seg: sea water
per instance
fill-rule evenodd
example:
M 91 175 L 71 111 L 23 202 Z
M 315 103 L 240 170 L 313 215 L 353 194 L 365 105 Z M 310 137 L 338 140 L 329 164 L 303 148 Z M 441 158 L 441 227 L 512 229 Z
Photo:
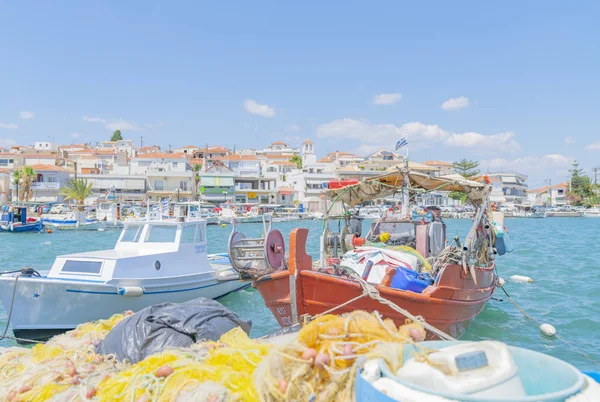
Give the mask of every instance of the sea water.
M 498 272 L 506 281 L 505 288 L 524 311 L 541 322 L 554 325 L 559 335 L 598 361 L 600 357 L 600 219 L 566 218 L 547 218 L 543 219 L 506 219 L 505 224 L 515 245 L 515 251 L 497 259 Z M 461 340 L 493 339 L 545 353 L 567 361 L 584 370 L 599 369 L 594 364 L 556 338 L 549 338 L 542 335 L 536 323 L 525 318 L 508 299 L 501 289 L 497 289 L 493 299 L 488 302 L 484 310 L 475 320 Z M 119 230 L 93 231 L 57 231 L 50 234 L 44 233 L 0 234 L 0 271 L 30 267 L 40 270 L 49 269 L 57 255 L 112 248 L 119 235 Z M 278 329 L 278 325 L 256 290 L 249 288 L 221 299 L 222 303 L 234 311 L 242 318 L 253 322 L 251 336 L 258 337 Z M 317 260 L 319 252 L 319 238 L 323 225 L 323 221 L 293 221 L 274 223 L 274 227 L 282 232 L 287 243 L 290 230 L 295 227 L 309 228 L 307 251 Z M 227 252 L 227 240 L 232 227 L 208 226 L 208 252 L 213 253 Z M 449 241 L 456 235 L 464 239 L 471 225 L 470 220 L 447 220 Z M 261 236 L 263 224 L 242 224 L 237 228 L 250 237 Z M 533 283 L 510 282 L 511 275 L 525 275 L 534 279 Z M 0 305 L 0 335 L 6 323 L 6 314 Z M 8 340 L 0 341 L 0 347 L 15 344 Z

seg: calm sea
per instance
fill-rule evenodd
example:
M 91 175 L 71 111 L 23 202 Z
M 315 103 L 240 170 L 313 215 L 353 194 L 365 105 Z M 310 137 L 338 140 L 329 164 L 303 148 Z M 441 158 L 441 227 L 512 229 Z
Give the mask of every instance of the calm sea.
M 506 281 L 505 287 L 525 312 L 541 321 L 554 325 L 560 335 L 596 360 L 600 359 L 600 219 L 568 218 L 549 218 L 545 219 L 506 219 L 506 224 L 516 249 L 513 253 L 499 258 L 497 262 L 499 273 Z M 505 300 L 491 300 L 462 339 L 469 340 L 493 339 L 539 351 L 566 360 L 581 369 L 599 369 L 558 339 L 544 337 L 535 323 L 524 318 L 499 289 L 494 297 Z M 56 231 L 51 234 L 14 234 L 0 233 L 0 270 L 16 269 L 27 266 L 39 269 L 49 269 L 56 255 L 68 253 L 112 248 L 118 236 L 119 231 L 89 232 Z M 225 297 L 222 302 L 243 318 L 253 320 L 252 336 L 260 336 L 279 328 L 257 291 L 249 289 Z M 274 227 L 282 231 L 287 242 L 289 230 L 297 226 L 310 228 L 308 252 L 318 258 L 319 236 L 322 226 L 321 221 L 275 222 Z M 210 226 L 208 230 L 209 253 L 226 252 L 227 242 L 231 227 Z M 459 236 L 464 239 L 471 223 L 466 220 L 448 220 L 448 237 Z M 240 225 L 241 230 L 252 237 L 262 233 L 262 224 Z M 510 275 L 527 275 L 534 279 L 534 283 L 526 284 L 509 281 Z M 0 334 L 6 323 L 6 314 L 0 305 Z M 8 346 L 12 342 L 3 340 L 0 346 Z

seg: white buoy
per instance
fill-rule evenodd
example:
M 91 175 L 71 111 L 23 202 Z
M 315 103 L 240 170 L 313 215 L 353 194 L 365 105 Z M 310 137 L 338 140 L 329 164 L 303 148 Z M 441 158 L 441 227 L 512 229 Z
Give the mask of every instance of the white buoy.
M 504 286 L 505 282 L 504 278 L 498 277 L 497 286 L 502 287 Z
M 550 324 L 545 323 L 540 326 L 540 329 L 543 334 L 547 336 L 552 337 L 556 335 L 556 331 L 555 327 Z
M 96 230 L 103 232 L 104 230 L 104 228 L 99 228 Z
M 511 280 L 518 282 L 526 283 L 530 283 L 535 281 L 531 278 L 526 276 L 517 275 L 513 275 L 512 277 L 511 275 Z

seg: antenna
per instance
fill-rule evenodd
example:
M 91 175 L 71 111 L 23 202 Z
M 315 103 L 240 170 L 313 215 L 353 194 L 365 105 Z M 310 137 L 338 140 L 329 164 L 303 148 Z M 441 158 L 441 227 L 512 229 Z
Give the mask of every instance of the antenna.
M 171 146 L 169 143 L 168 148 L 168 153 L 171 153 Z
M 143 136 L 140 136 L 140 148 L 143 148 Z

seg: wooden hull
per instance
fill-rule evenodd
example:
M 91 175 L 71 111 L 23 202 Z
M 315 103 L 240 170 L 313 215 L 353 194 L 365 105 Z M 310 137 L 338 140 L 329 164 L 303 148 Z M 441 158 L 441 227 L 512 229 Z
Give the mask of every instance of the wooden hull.
M 492 296 L 496 282 L 493 265 L 487 268 L 476 268 L 474 272 L 477 280 L 473 280 L 470 272 L 465 273 L 459 265 L 448 265 L 440 274 L 435 284 L 428 287 L 422 294 L 381 286 L 376 286 L 381 296 L 416 316 L 421 316 L 430 324 L 454 337 L 460 337 L 467 329 L 472 321 L 483 309 L 486 303 Z M 253 285 L 261 294 L 267 306 L 282 327 L 291 326 L 296 318 L 304 314 L 315 315 L 333 309 L 362 294 L 362 289 L 359 282 L 307 269 L 297 269 L 299 263 L 292 270 L 276 272 L 258 279 Z M 331 313 L 339 314 L 356 310 L 378 311 L 385 317 L 393 319 L 398 325 L 404 324 L 406 318 L 391 308 L 367 296 L 338 308 Z M 291 297 L 295 297 L 297 314 L 293 311 Z M 428 334 L 428 338 L 434 339 L 433 334 Z M 295 287 L 291 293 L 290 285 Z

